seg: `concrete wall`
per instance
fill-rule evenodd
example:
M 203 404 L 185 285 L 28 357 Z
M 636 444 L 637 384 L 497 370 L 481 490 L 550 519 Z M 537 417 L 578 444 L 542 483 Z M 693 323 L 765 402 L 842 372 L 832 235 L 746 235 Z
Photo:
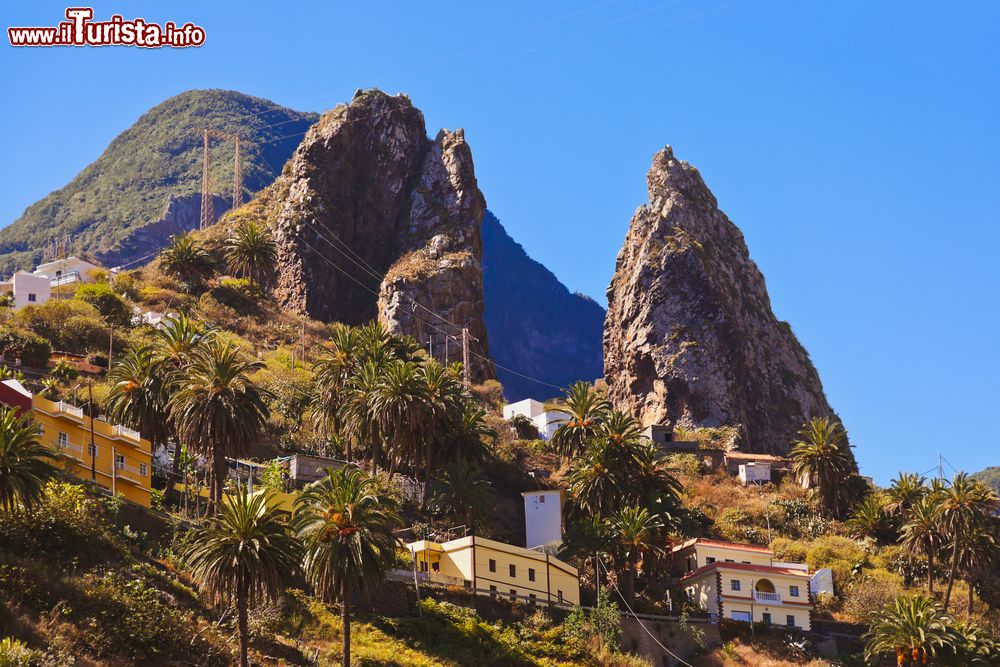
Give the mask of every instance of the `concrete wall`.
M 504 419 L 510 419 L 516 415 L 522 415 L 531 419 L 538 416 L 544 412 L 544 404 L 533 399 L 526 399 L 514 403 L 503 406 L 503 415 Z
M 20 309 L 28 305 L 41 305 L 51 298 L 51 287 L 49 278 L 30 274 L 23 272 L 17 272 L 11 277 L 12 288 L 15 304 L 15 309 Z

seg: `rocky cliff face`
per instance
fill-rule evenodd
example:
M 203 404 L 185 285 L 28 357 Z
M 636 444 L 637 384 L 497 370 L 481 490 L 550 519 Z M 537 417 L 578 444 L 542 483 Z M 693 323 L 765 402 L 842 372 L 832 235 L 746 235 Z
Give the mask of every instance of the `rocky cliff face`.
M 649 201 L 635 212 L 607 294 L 609 303 L 604 332 L 605 373 L 611 397 L 616 406 L 634 414 L 644 424 L 669 422 L 683 427 L 740 425 L 742 450 L 783 454 L 801 425 L 811 417 L 832 414 L 817 372 L 787 323 L 775 319 L 761 272 L 751 259 L 741 231 L 718 209 L 716 200 L 694 167 L 675 158 L 669 146 L 655 155 L 647 179 Z
M 471 151 L 461 131 L 441 130 L 433 141 L 427 137 L 423 116 L 405 96 L 389 96 L 378 91 L 367 91 L 326 114 L 311 128 L 281 175 L 248 209 L 274 225 L 278 247 L 278 275 L 274 292 L 284 306 L 319 319 L 357 324 L 376 317 L 393 329 L 413 336 L 425 346 L 432 337 L 435 354 L 443 358 L 447 344 L 449 361 L 461 360 L 461 330 L 469 329 L 473 352 L 488 358 L 488 342 L 483 320 L 482 252 L 479 228 L 486 204 L 475 179 Z M 491 372 L 476 355 L 471 366 L 480 379 Z
M 527 255 L 523 247 L 510 237 L 497 218 L 488 210 L 482 222 L 484 284 L 486 305 L 485 321 L 490 340 L 492 357 L 499 365 L 521 371 L 552 385 L 566 387 L 578 380 L 594 381 L 603 374 L 602 333 L 605 313 L 603 308 L 589 297 L 569 291 L 550 270 Z M 515 401 L 530 397 L 542 399 L 560 394 L 558 390 L 497 368 L 497 377 L 502 383 L 508 400 Z

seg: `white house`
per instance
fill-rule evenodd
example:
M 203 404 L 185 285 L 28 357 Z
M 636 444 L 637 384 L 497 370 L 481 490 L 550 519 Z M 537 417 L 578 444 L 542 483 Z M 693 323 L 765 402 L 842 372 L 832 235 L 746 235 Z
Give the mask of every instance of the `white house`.
M 522 492 L 525 508 L 526 548 L 533 548 L 551 543 L 560 543 L 563 535 L 562 507 L 563 503 L 563 491 L 557 489 L 553 490 L 542 490 Z
M 72 256 L 37 265 L 32 275 L 46 277 L 50 280 L 52 294 L 58 298 L 69 298 L 74 295 L 77 287 L 82 283 L 91 282 L 90 271 L 101 267 L 78 257 Z
M 560 410 L 546 410 L 543 403 L 533 399 L 525 399 L 518 402 L 503 406 L 503 417 L 509 420 L 515 416 L 520 415 L 530 419 L 537 429 L 541 438 L 545 440 L 549 440 L 561 424 L 569 419 L 569 414 Z
M 748 463 L 739 465 L 739 471 L 738 476 L 742 485 L 745 486 L 752 484 L 765 484 L 771 482 L 771 467 L 769 462 L 757 461 L 753 461 Z
M 0 293 L 8 293 L 13 295 L 15 309 L 20 309 L 29 304 L 39 305 L 46 302 L 51 297 L 51 288 L 50 281 L 47 277 L 39 276 L 22 271 L 18 271 L 8 280 L 0 283 Z

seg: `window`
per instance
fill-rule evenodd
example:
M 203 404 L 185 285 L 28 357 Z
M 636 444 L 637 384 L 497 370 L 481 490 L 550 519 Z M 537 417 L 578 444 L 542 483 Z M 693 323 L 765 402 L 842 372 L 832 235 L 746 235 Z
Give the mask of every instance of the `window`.
M 93 444 L 88 444 L 87 451 L 88 455 L 91 456 L 96 457 L 97 455 L 98 449 L 97 451 L 97 446 Z
M 33 302 L 31 303 L 37 302 L 37 297 L 35 293 L 29 293 L 28 296 L 28 302 Z
M 538 501 L 540 504 L 544 504 L 545 502 L 545 496 L 543 495 L 539 495 L 538 497 Z
M 495 573 L 496 571 L 496 561 L 493 559 L 489 559 L 489 565 L 488 563 L 489 571 Z
M 564 601 L 563 591 L 561 590 L 557 590 L 557 599 L 558 603 L 562 604 Z
M 61 431 L 58 435 L 58 445 L 61 447 L 66 447 L 69 443 L 68 438 L 68 434 Z
M 772 622 L 772 618 L 770 613 L 766 612 L 762 614 L 762 620 L 766 625 L 770 626 Z
M 796 627 L 795 618 L 795 616 L 791 614 L 787 615 L 786 616 L 786 625 L 793 628 Z
M 741 589 L 741 583 L 738 579 L 735 579 L 731 580 L 731 590 L 734 591 L 740 591 Z
M 799 597 L 799 586 L 795 585 L 790 585 L 789 589 L 789 593 L 790 597 Z
M 148 475 L 148 469 L 147 464 L 143 463 L 139 463 L 139 474 L 144 477 Z
M 510 593 L 509 594 L 510 598 L 512 601 L 516 599 L 517 595 L 517 590 L 515 589 L 510 589 Z
M 725 559 L 725 562 L 728 563 L 733 563 L 736 562 L 732 559 Z
M 531 605 L 535 605 L 537 600 L 537 596 L 533 593 L 529 593 L 529 601 Z
M 432 571 L 436 573 L 440 573 L 440 563 L 441 562 L 437 561 L 432 563 Z
M 490 596 L 495 599 L 497 595 L 498 590 L 496 585 L 490 585 L 489 588 L 490 592 Z
M 428 563 L 425 561 L 421 561 L 420 564 L 420 571 L 423 572 L 427 572 L 428 568 Z
M 749 561 L 741 561 L 742 564 L 746 564 L 750 565 L 752 563 Z
M 713 557 L 706 557 L 705 560 L 706 564 L 716 563 L 716 559 Z
M 529 581 L 534 582 L 535 580 L 535 569 L 533 568 L 528 568 L 528 577 Z
M 116 454 L 114 458 L 115 468 L 122 471 L 125 467 L 125 459 L 124 455 Z
M 516 565 L 514 564 L 509 564 L 509 576 L 512 577 L 516 577 Z

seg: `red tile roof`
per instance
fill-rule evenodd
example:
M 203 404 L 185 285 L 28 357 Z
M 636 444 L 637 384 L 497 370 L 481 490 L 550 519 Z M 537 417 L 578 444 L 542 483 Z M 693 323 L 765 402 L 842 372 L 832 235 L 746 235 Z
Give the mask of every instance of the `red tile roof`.
M 715 562 L 703 566 L 693 571 L 682 577 L 681 581 L 700 576 L 717 568 L 773 574 L 810 578 L 808 571 L 779 567 L 738 563 Z
M 672 548 L 672 552 L 676 552 L 699 544 L 744 551 L 748 551 L 771 554 L 770 548 L 757 545 L 742 543 L 736 543 L 705 538 L 695 538 Z

